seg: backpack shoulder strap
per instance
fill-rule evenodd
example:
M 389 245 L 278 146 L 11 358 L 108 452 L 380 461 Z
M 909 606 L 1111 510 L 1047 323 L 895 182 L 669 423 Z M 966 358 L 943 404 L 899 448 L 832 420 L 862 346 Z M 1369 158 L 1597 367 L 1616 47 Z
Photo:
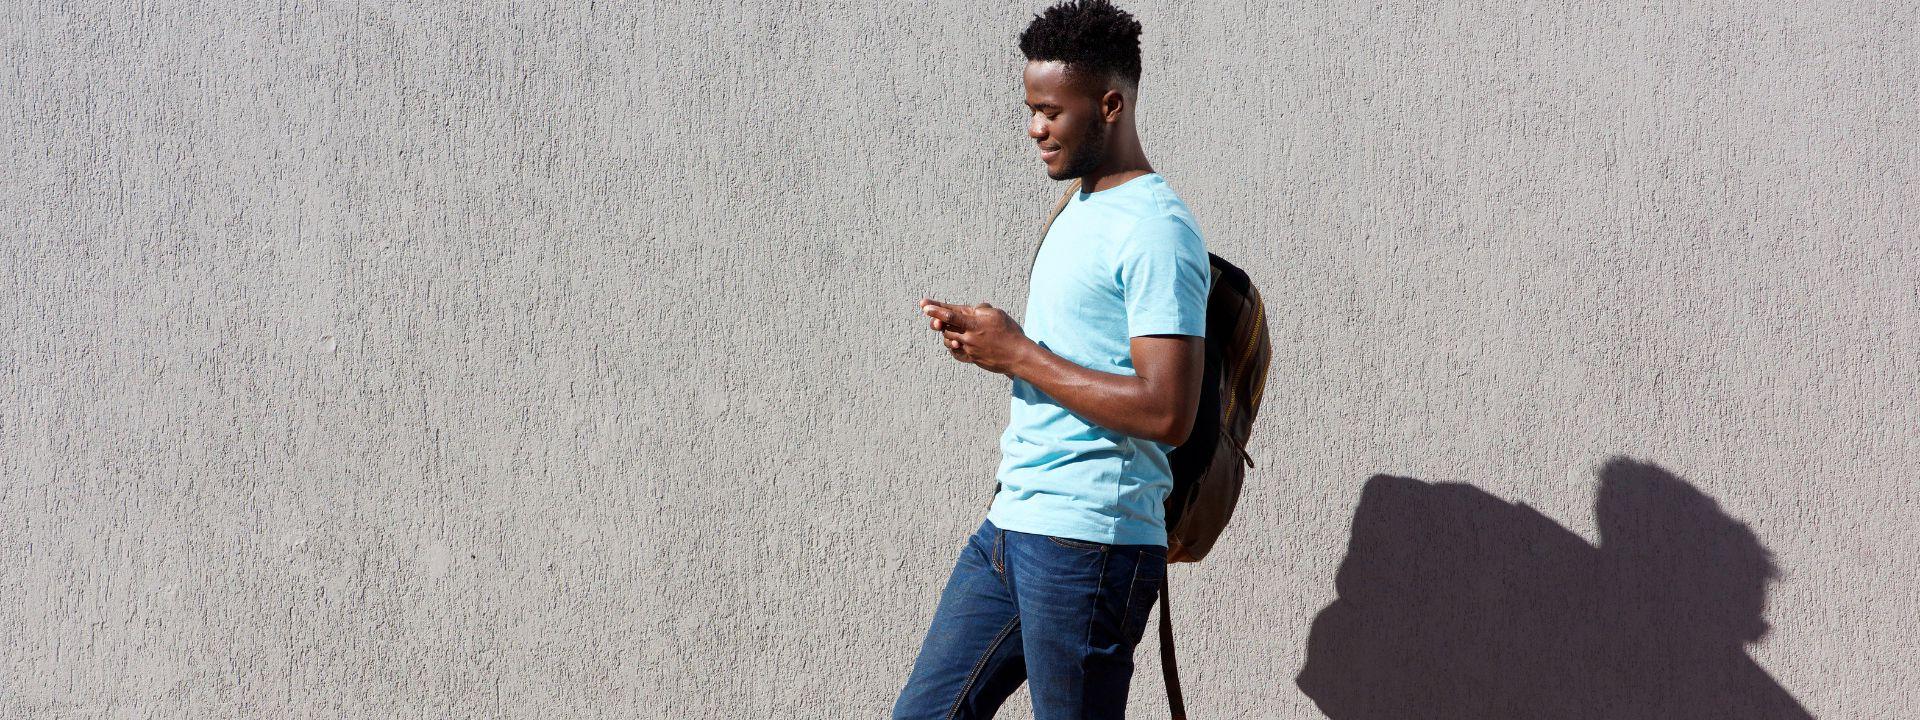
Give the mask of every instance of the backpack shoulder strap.
M 1041 243 L 1036 245 L 1029 271 L 1031 273 L 1032 267 L 1036 264 L 1039 251 L 1039 245 L 1044 243 L 1044 239 L 1052 224 L 1062 212 L 1075 193 L 1079 191 L 1082 181 L 1076 177 L 1070 184 L 1056 204 L 1048 217 L 1041 236 Z

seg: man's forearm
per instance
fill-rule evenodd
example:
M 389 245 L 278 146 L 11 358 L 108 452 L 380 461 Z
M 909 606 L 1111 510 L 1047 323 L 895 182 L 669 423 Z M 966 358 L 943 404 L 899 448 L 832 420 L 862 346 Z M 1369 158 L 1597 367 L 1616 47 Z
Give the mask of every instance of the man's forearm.
M 1183 442 L 1190 427 L 1175 411 L 1175 405 L 1147 378 L 1103 372 L 1083 367 L 1036 344 L 1029 344 L 1011 369 L 1014 376 L 1026 381 L 1068 409 L 1097 425 L 1127 435 L 1173 445 Z

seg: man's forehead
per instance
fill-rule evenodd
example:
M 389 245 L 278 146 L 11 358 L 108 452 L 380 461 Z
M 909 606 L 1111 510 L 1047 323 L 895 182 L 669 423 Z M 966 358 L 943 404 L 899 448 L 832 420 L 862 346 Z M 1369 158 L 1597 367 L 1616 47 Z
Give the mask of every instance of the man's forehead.
M 1055 60 L 1041 61 L 1028 61 L 1023 74 L 1023 80 L 1029 95 L 1049 95 L 1060 97 L 1097 94 L 1107 83 L 1086 77 L 1084 73 L 1071 70 L 1064 62 Z

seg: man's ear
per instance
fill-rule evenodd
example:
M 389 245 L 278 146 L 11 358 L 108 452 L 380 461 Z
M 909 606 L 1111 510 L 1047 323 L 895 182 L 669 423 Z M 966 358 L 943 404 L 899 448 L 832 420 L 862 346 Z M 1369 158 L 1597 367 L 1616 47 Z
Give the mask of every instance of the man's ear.
M 1103 120 L 1110 123 L 1117 123 L 1123 110 L 1125 109 L 1127 101 L 1125 95 L 1116 89 L 1108 89 L 1102 96 L 1100 100 L 1100 113 Z

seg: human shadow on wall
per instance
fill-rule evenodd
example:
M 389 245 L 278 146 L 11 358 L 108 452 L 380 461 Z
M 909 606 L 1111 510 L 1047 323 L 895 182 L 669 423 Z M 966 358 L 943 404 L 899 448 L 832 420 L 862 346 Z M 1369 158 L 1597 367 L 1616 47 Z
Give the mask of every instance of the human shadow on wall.
M 1602 468 L 1596 506 L 1601 542 L 1598 549 L 1528 506 L 1508 503 L 1466 484 L 1437 484 L 1380 474 L 1367 481 L 1354 519 L 1350 548 L 1336 578 L 1338 596 L 1314 621 L 1298 685 L 1331 720 L 1438 718 L 1508 719 L 1811 718 L 1805 709 L 1746 654 L 1745 646 L 1767 633 L 1763 615 L 1766 585 L 1777 573 L 1770 555 L 1746 525 L 1722 513 L 1716 502 L 1656 465 L 1616 457 Z

